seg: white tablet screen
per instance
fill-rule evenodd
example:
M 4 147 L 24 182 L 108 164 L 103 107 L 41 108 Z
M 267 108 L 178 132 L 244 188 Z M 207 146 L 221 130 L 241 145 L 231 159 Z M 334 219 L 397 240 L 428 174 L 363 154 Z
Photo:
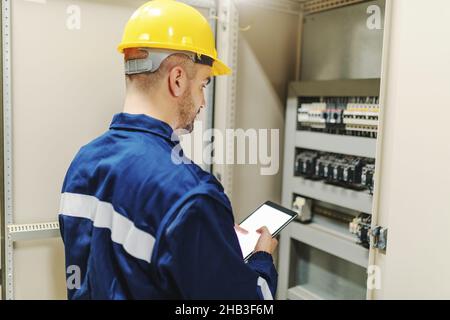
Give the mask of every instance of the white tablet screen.
M 266 204 L 264 204 L 242 223 L 239 225 L 250 233 L 244 235 L 240 231 L 236 231 L 244 259 L 254 251 L 257 242 L 260 236 L 261 235 L 255 231 L 266 225 L 272 235 L 277 231 L 292 218 L 292 216 L 281 211 Z

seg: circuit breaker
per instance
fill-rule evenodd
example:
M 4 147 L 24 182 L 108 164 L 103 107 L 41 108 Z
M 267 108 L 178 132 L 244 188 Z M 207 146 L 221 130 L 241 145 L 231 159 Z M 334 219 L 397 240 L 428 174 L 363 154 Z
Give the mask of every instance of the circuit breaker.
M 300 176 L 312 180 L 323 180 L 324 182 L 356 190 L 366 190 L 373 191 L 374 183 L 373 179 L 375 170 L 375 163 L 374 159 L 316 151 L 301 149 L 297 149 L 296 154 L 294 171 L 296 176 Z
M 378 97 L 341 97 L 337 98 L 331 97 L 320 97 L 318 98 L 303 98 L 299 99 L 298 116 L 298 130 L 309 130 L 317 132 L 324 132 L 334 134 L 360 136 L 373 138 L 377 138 L 379 115 L 380 110 Z

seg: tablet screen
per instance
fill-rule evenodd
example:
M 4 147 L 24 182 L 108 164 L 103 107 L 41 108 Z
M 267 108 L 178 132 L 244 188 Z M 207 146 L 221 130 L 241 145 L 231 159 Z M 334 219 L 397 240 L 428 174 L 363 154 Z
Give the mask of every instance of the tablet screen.
M 295 215 L 286 213 L 266 203 L 259 208 L 239 225 L 249 232 L 245 235 L 238 231 L 236 231 L 244 258 L 247 259 L 252 253 L 260 236 L 256 231 L 265 225 L 273 236 L 277 235 L 281 228 L 283 227 L 295 218 Z

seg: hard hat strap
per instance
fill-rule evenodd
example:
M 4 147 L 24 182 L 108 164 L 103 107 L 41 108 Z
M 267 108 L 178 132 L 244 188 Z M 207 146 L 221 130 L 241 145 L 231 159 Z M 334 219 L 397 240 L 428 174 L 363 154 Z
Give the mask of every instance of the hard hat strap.
M 163 61 L 172 55 L 177 54 L 183 54 L 187 56 L 195 63 L 197 63 L 212 66 L 214 61 L 212 58 L 202 55 L 198 55 L 194 53 L 186 51 L 179 51 L 145 48 L 141 48 L 149 53 L 148 54 L 147 58 L 141 59 L 137 59 L 129 60 L 125 62 L 125 71 L 126 75 L 130 75 L 143 73 L 150 72 L 152 73 L 157 71 L 161 65 Z
M 143 73 L 150 72 L 152 73 L 158 70 L 163 61 L 168 57 L 175 53 L 172 51 L 156 50 L 150 50 L 146 48 L 141 49 L 148 52 L 148 56 L 143 59 L 137 59 L 129 60 L 125 62 L 125 71 L 126 75 L 130 75 Z
M 154 72 L 153 69 L 153 61 L 149 59 L 136 59 L 132 60 L 129 60 L 125 62 L 125 71 L 126 75 L 130 75 L 142 73 L 147 72 Z

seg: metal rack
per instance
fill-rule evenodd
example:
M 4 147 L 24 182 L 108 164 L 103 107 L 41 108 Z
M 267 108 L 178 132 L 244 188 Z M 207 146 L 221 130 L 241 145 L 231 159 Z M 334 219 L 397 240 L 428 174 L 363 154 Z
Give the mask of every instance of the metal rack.
M 31 240 L 53 238 L 60 236 L 59 223 L 57 222 L 50 222 L 46 223 L 27 224 L 17 225 L 8 225 L 8 239 L 13 242 L 16 241 Z
M 365 191 L 360 192 L 331 185 L 326 184 L 320 181 L 313 181 L 298 177 L 292 177 L 289 182 L 289 190 L 291 190 L 291 200 L 293 194 L 302 195 L 309 198 L 338 205 L 338 206 L 363 212 L 368 213 L 372 212 L 372 195 Z M 285 202 L 283 200 L 283 205 L 290 207 L 293 201 L 289 200 Z
M 376 139 L 348 136 L 342 136 L 315 132 L 297 131 L 297 110 L 299 97 L 326 97 L 379 96 L 380 79 L 356 80 L 312 81 L 290 83 L 286 115 L 285 147 L 282 201 L 284 206 L 288 208 L 292 206 L 293 195 L 296 194 L 342 207 L 371 214 L 372 210 L 372 195 L 364 191 L 360 192 L 326 184 L 322 182 L 308 180 L 295 176 L 294 169 L 295 149 L 300 148 L 372 158 L 376 156 Z M 319 223 L 313 223 L 306 225 L 294 222 L 282 233 L 280 241 L 278 299 L 312 299 L 331 298 L 326 296 L 321 297 L 305 287 L 299 286 L 289 287 L 290 279 L 293 273 L 291 257 L 293 240 L 303 243 L 339 258 L 367 269 L 369 254 L 368 250 L 356 244 L 354 240 L 349 235 L 332 229 Z

